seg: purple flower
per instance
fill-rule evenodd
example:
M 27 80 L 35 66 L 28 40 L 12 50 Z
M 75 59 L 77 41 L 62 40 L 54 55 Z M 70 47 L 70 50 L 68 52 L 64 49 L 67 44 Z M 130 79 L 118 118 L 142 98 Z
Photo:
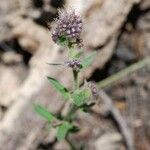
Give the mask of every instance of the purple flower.
M 91 82 L 90 83 L 89 81 L 88 86 L 90 89 L 93 96 L 97 99 L 98 97 L 98 90 L 95 83 Z
M 70 61 L 66 61 L 65 64 L 69 67 L 76 71 L 79 71 L 80 70 L 82 66 L 80 61 L 78 60 L 68 60 Z
M 58 15 L 58 19 L 57 17 L 55 26 L 52 29 L 52 38 L 55 43 L 66 42 L 67 40 L 68 44 L 67 46 L 75 46 L 75 45 L 79 47 L 83 46 L 82 45 L 82 40 L 80 38 L 81 33 L 83 25 L 83 23 L 81 17 L 78 15 L 77 15 L 75 11 L 68 12 L 64 10 L 62 11 L 59 10 Z

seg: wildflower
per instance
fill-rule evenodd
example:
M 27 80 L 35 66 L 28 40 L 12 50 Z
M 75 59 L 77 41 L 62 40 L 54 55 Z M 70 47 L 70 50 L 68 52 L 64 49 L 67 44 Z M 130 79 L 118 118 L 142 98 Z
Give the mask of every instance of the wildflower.
M 78 60 L 68 60 L 70 61 L 66 61 L 65 64 L 69 67 L 76 71 L 79 71 L 79 68 L 80 70 L 82 66 L 80 61 Z
M 55 43 L 66 42 L 67 40 L 68 44 L 67 42 L 68 45 L 66 46 L 75 46 L 75 45 L 79 47 L 83 46 L 82 45 L 82 39 L 81 41 L 80 36 L 82 31 L 83 23 L 81 17 L 78 15 L 77 15 L 75 11 L 68 12 L 63 10 L 64 11 L 59 11 L 58 14 L 58 18 L 56 20 L 56 25 L 53 27 L 52 32 L 52 38 Z
M 95 83 L 91 82 L 90 83 L 89 81 L 88 86 L 90 89 L 93 96 L 97 99 L 98 97 L 98 90 Z

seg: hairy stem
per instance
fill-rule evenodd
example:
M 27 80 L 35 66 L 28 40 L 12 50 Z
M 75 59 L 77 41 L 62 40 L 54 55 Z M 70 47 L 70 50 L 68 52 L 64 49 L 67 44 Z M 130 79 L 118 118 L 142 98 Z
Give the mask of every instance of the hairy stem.
M 79 88 L 78 78 L 78 74 L 80 74 L 75 70 L 73 70 L 74 83 L 74 90 L 75 90 Z
M 63 119 L 71 123 L 73 118 L 73 116 L 78 109 L 79 108 L 75 105 L 73 103 L 65 118 Z M 68 136 L 70 134 L 68 134 L 65 139 L 66 139 L 66 141 L 69 145 L 71 149 L 72 150 L 76 150 L 76 148 L 70 140 Z
M 67 114 L 65 118 L 65 120 L 70 121 L 68 122 L 72 122 L 72 118 L 74 114 L 78 109 L 78 107 L 74 104 L 72 102 L 70 109 Z M 74 70 L 73 71 L 74 83 L 73 87 L 74 85 L 74 90 L 78 89 L 79 88 L 78 79 L 78 72 Z
M 73 119 L 73 116 L 78 109 L 78 107 L 74 104 L 72 104 L 69 111 L 68 112 L 65 118 L 64 117 L 65 120 L 70 122 L 71 123 Z M 79 72 L 78 72 L 75 70 L 73 70 L 73 74 L 74 80 L 73 78 L 74 82 L 74 86 L 73 84 L 74 90 L 77 90 L 79 88 L 78 77 Z M 67 134 L 66 139 L 67 142 L 70 146 L 71 150 L 76 150 L 76 149 L 72 142 L 69 140 L 68 136 Z
M 69 111 L 68 112 L 65 118 L 66 121 L 72 122 L 72 119 L 75 112 L 77 111 L 78 107 L 76 105 L 72 104 Z
M 147 64 L 147 67 L 150 63 L 150 57 L 148 57 L 144 59 L 126 68 L 111 76 L 99 82 L 98 85 L 100 88 L 104 88 L 111 85 L 117 81 L 130 74 L 131 73 L 136 71 L 146 66 Z

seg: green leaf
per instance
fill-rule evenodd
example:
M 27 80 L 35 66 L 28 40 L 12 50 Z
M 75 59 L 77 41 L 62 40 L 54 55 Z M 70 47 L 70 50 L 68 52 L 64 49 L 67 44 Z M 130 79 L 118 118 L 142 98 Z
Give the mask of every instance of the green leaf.
M 73 127 L 68 131 L 71 133 L 75 133 L 79 131 L 80 130 L 79 127 L 75 126 L 71 126 Z
M 57 131 L 57 135 L 56 136 L 59 141 L 64 139 L 69 131 L 72 127 L 72 125 L 67 122 L 64 122 L 64 123 L 58 126 Z
M 87 101 L 91 94 L 90 90 L 86 89 L 79 90 L 79 89 L 73 92 L 75 93 L 72 94 L 72 98 L 75 105 L 79 107 L 80 106 L 82 105 Z
M 49 81 L 57 91 L 59 91 L 65 99 L 68 99 L 70 94 L 69 95 L 69 91 L 60 83 L 58 83 L 60 82 L 55 79 L 51 77 L 47 77 Z
M 54 115 L 47 110 L 47 109 L 42 106 L 38 104 L 34 104 L 34 109 L 37 113 L 48 121 L 50 122 L 54 120 L 55 119 L 56 119 Z
M 89 104 L 84 104 L 81 106 L 80 107 L 82 111 L 87 113 L 88 112 L 89 112 L 91 107 L 95 105 L 95 102 L 93 102 Z
M 64 46 L 68 45 L 68 41 L 67 37 L 62 35 L 63 36 L 59 37 L 58 42 L 59 45 Z
M 60 45 L 64 47 L 71 47 L 72 44 L 71 43 L 69 39 L 69 38 L 64 35 L 63 35 L 59 37 L 57 42 L 59 46 Z
M 85 150 L 85 145 L 81 145 L 80 150 Z
M 96 56 L 96 52 L 95 52 L 91 53 L 91 54 L 84 58 L 83 59 L 81 65 L 82 63 L 82 70 L 86 69 L 88 67 L 92 64 L 93 61 Z
M 47 63 L 48 65 L 57 66 L 64 65 L 61 63 Z
M 59 120 L 63 120 L 63 116 L 62 116 L 61 112 L 58 113 L 54 116 Z
M 80 58 L 80 57 L 83 52 L 82 51 L 78 51 L 73 49 L 70 49 L 69 52 L 69 57 L 73 59 L 77 59 Z

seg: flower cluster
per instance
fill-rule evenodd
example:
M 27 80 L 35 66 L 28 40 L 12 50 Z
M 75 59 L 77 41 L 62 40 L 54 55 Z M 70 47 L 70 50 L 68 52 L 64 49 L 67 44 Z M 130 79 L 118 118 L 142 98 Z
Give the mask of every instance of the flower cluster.
M 66 61 L 65 64 L 69 67 L 76 71 L 79 71 L 80 70 L 82 66 L 80 61 L 78 60 L 68 60 L 70 61 Z
M 93 96 L 97 99 L 98 97 L 98 90 L 95 83 L 91 82 L 88 83 L 88 87 L 89 87 L 91 91 Z
M 60 40 L 65 41 L 67 40 L 69 45 L 73 46 L 75 45 L 79 47 L 83 46 L 82 45 L 82 40 L 80 38 L 81 33 L 83 25 L 83 23 L 81 17 L 78 15 L 77 15 L 75 11 L 69 12 L 63 11 L 59 11 L 58 17 L 59 16 L 56 20 L 56 25 L 53 27 L 52 32 L 52 38 L 54 42 L 59 43 Z

